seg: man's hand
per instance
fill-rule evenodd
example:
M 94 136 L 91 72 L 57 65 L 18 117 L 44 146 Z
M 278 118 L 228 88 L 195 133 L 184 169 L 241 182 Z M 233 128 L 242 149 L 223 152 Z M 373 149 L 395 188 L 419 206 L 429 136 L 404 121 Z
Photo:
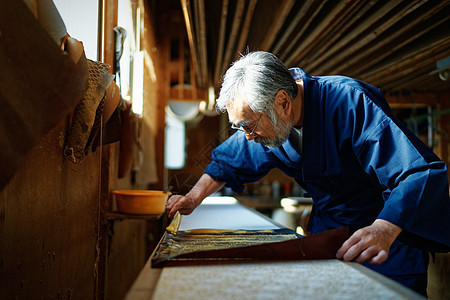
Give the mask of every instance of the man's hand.
M 166 205 L 166 210 L 168 213 L 168 217 L 172 219 L 176 212 L 176 211 L 180 211 L 180 214 L 187 215 L 191 213 L 198 206 L 192 198 L 188 196 L 178 195 L 173 195 L 167 200 Z
M 204 198 L 208 196 L 222 188 L 226 183 L 217 181 L 208 175 L 209 174 L 204 173 L 194 186 L 185 196 L 179 195 L 174 195 L 170 197 L 166 203 L 166 209 L 169 218 L 173 218 L 177 210 L 184 215 L 188 215 L 202 202 Z
M 393 242 L 402 230 L 400 227 L 387 221 L 380 219 L 376 219 L 372 225 L 359 229 L 341 246 L 336 255 L 337 259 L 342 259 L 346 261 L 355 261 L 359 263 L 363 263 L 367 261 L 372 264 L 379 264 L 387 259 L 390 247 Z

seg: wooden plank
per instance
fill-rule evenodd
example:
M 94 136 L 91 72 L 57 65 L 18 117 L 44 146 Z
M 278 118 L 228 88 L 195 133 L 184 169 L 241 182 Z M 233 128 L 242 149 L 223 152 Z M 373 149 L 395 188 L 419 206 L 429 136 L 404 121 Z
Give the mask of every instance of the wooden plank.
M 98 222 L 100 174 L 100 150 L 90 154 L 79 164 L 75 164 L 63 158 L 64 137 L 67 130 L 67 120 L 63 119 L 59 124 L 42 137 L 26 156 L 22 158 L 20 167 L 9 183 L 0 193 L 0 259 L 2 263 L 0 294 L 5 297 L 10 296 L 19 299 L 31 299 L 37 295 L 44 299 L 56 298 L 60 295 L 68 298 L 97 299 L 95 274 L 97 258 L 96 248 L 98 236 L 96 226 Z M 27 40 L 33 41 L 31 34 Z
M 99 189 L 99 214 L 97 222 L 97 230 L 96 263 L 94 272 L 96 284 L 96 292 L 95 294 L 97 299 L 105 299 L 107 282 L 107 267 L 108 239 L 99 237 L 107 236 L 107 227 L 102 214 L 111 210 L 112 204 L 110 191 L 115 187 L 118 171 L 118 144 L 110 144 L 101 147 L 101 162 L 99 166 L 101 174 Z M 102 61 L 110 66 L 114 65 L 115 38 L 113 27 L 117 26 L 118 6 L 118 0 L 107 0 L 103 2 L 102 13 L 102 20 L 99 27 L 101 27 L 99 36 L 101 53 Z M 114 68 L 110 68 L 111 73 Z
M 165 129 L 165 108 L 170 95 L 170 68 L 167 67 L 170 62 L 170 20 L 169 16 L 170 12 L 168 1 L 158 1 L 154 3 L 158 7 L 153 11 L 158 12 L 152 15 L 152 21 L 157 25 L 153 27 L 149 22 L 147 31 L 152 32 L 154 39 L 147 41 L 146 48 L 149 51 L 154 48 L 158 49 L 155 55 L 155 72 L 158 79 L 156 83 L 149 79 L 149 84 L 145 84 L 144 93 L 153 94 L 154 98 L 148 99 L 148 105 L 153 110 L 147 114 L 147 122 L 154 122 L 151 127 L 151 131 L 154 135 L 155 151 L 155 161 L 158 181 L 153 183 L 146 183 L 147 185 L 142 188 L 149 189 L 164 190 L 164 151 Z M 148 13 L 152 13 L 151 8 Z

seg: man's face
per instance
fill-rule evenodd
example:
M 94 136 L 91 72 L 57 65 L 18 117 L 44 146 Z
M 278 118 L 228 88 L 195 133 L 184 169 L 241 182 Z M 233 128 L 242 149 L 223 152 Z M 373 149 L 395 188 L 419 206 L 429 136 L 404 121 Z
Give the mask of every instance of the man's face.
M 247 105 L 243 97 L 237 96 L 235 101 L 227 105 L 227 109 L 230 122 L 239 128 L 240 125 L 244 126 L 246 138 L 255 142 L 260 143 L 268 147 L 273 148 L 281 146 L 288 138 L 292 124 L 284 121 L 276 115 L 276 124 L 275 127 L 265 111 L 261 116 L 261 113 L 255 112 Z M 253 134 L 249 133 L 253 132 Z
M 275 117 L 277 121 L 277 125 L 272 125 L 276 134 L 276 136 L 272 138 L 267 138 L 260 136 L 255 137 L 254 140 L 255 142 L 260 143 L 270 148 L 274 148 L 279 147 L 288 139 L 292 125 L 290 122 L 285 122 L 282 120 L 276 115 Z M 273 122 L 267 117 L 271 124 Z

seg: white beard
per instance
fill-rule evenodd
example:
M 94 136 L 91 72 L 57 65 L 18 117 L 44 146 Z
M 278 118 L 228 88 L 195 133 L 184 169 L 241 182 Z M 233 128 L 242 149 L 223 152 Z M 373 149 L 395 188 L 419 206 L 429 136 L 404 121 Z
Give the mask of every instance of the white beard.
M 274 138 L 268 138 L 256 137 L 253 141 L 260 143 L 270 148 L 276 148 L 281 146 L 289 137 L 291 128 L 292 128 L 292 123 L 290 122 L 284 122 L 276 116 L 278 126 L 274 126 L 275 132 L 277 136 Z

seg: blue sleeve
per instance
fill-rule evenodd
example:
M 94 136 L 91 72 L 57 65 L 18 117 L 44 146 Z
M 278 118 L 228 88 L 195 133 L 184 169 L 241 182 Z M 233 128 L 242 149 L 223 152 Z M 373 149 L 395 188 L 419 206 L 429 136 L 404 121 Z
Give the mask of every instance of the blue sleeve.
M 363 130 L 364 134 L 360 135 L 356 134 L 354 140 L 355 152 L 361 165 L 368 174 L 375 175 L 381 184 L 386 187 L 385 196 L 385 205 L 378 217 L 393 223 L 403 228 L 403 236 L 408 242 L 431 251 L 442 251 L 434 242 L 450 247 L 450 235 L 448 231 L 450 227 L 450 204 L 447 166 L 423 143 L 397 120 L 391 117 L 371 101 L 365 101 L 365 105 L 372 105 L 373 107 L 364 111 L 370 111 L 372 115 L 365 114 L 365 119 L 369 118 L 370 122 L 377 125 Z M 360 123 L 366 123 L 367 119 Z M 358 128 L 362 128 L 366 125 L 362 125 Z
M 260 144 L 247 140 L 242 132 L 236 132 L 229 138 L 216 148 L 212 153 L 212 161 L 207 167 L 204 172 L 216 180 L 225 182 L 227 187 L 231 187 L 236 192 L 243 192 L 245 183 L 257 181 L 266 175 L 274 166 L 271 157 L 272 155 L 269 150 L 265 148 Z

